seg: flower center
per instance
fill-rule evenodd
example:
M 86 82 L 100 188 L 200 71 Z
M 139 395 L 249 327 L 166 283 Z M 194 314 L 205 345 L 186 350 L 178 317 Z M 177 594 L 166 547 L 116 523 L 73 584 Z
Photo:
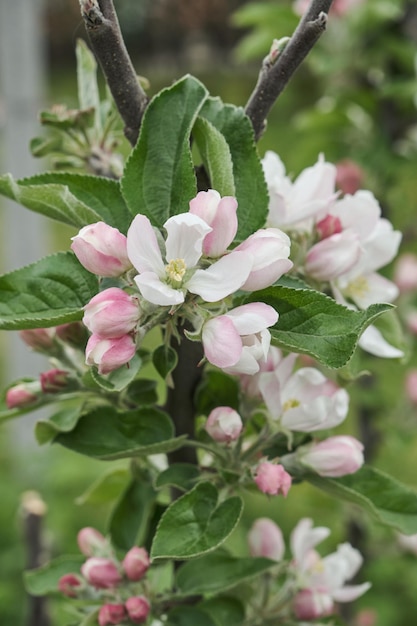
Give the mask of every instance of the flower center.
M 292 408 L 296 408 L 296 407 L 300 406 L 300 401 L 294 398 L 290 399 L 289 399 L 284 403 L 283 408 L 283 412 L 284 412 Z
M 187 268 L 184 259 L 173 259 L 167 264 L 165 268 L 167 276 L 169 280 L 172 284 L 177 285 L 181 284 L 183 278 L 185 274 Z
M 348 284 L 347 288 L 345 289 L 345 293 L 353 299 L 356 297 L 364 297 L 369 289 L 368 282 L 365 276 L 360 276 Z

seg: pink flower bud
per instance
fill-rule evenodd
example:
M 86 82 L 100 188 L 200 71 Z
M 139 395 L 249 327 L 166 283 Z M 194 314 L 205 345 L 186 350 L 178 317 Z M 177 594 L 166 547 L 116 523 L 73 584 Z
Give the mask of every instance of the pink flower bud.
M 232 242 L 236 234 L 238 225 L 236 213 L 237 207 L 237 202 L 235 198 L 230 196 L 221 197 L 217 191 L 211 189 L 199 192 L 195 198 L 190 201 L 190 213 L 196 215 L 205 221 L 212 229 L 209 233 L 205 235 L 203 243 L 203 255 L 211 257 L 221 257 Z
M 406 324 L 409 331 L 411 333 L 414 335 L 417 335 L 417 310 L 411 310 L 406 316 Z
M 89 556 L 93 556 L 100 553 L 106 545 L 106 541 L 103 535 L 99 531 L 94 528 L 90 527 L 84 527 L 78 532 L 77 539 L 78 546 L 80 550 L 84 555 Z
M 150 565 L 150 559 L 148 553 L 144 548 L 138 547 L 134 547 L 129 550 L 124 559 L 122 565 L 128 579 L 134 581 L 141 580 L 147 571 Z
M 19 336 L 27 346 L 38 352 L 47 353 L 53 349 L 54 345 L 55 328 L 41 328 L 37 329 L 28 329 L 19 331 Z
M 360 242 L 357 234 L 352 231 L 344 231 L 330 236 L 324 239 L 312 247 L 306 255 L 305 270 L 308 275 L 317 280 L 324 281 L 330 281 L 349 271 L 359 259 L 361 252 Z
M 123 604 L 111 604 L 109 603 L 102 606 L 99 611 L 98 620 L 99 626 L 117 625 L 121 623 L 126 617 L 126 612 L 125 608 Z
M 36 380 L 31 382 L 23 382 L 9 388 L 6 393 L 6 404 L 9 409 L 20 408 L 36 403 L 39 397 L 41 390 L 40 385 Z
M 336 186 L 345 194 L 355 194 L 362 186 L 364 176 L 363 171 L 358 164 L 348 159 L 336 163 Z M 335 2 L 335 6 L 337 6 L 338 2 Z
M 61 577 L 58 582 L 58 590 L 63 594 L 68 597 L 74 598 L 77 597 L 79 589 L 77 589 L 83 585 L 79 577 L 76 574 L 70 573 L 62 576 Z
M 356 617 L 355 626 L 377 626 L 378 613 L 373 609 L 362 609 L 357 613 Z
M 81 264 L 89 271 L 94 274 L 105 277 L 116 277 L 120 276 L 133 267 L 132 266 L 127 255 L 126 238 L 119 230 L 108 225 L 103 222 L 100 222 L 83 227 L 76 236 L 72 238 L 72 243 L 71 247 Z
M 332 598 L 328 593 L 324 593 L 314 589 L 303 589 L 296 594 L 293 603 L 293 609 L 297 619 L 306 620 L 311 620 L 330 615 L 334 609 L 334 603 Z
M 401 255 L 398 259 L 395 266 L 394 281 L 402 293 L 411 292 L 417 290 L 417 255 L 411 253 L 407 253 Z
M 130 619 L 134 624 L 139 624 L 145 622 L 147 618 L 150 611 L 150 605 L 147 599 L 143 596 L 136 596 L 128 598 L 125 603 L 126 608 Z
M 58 369 L 52 369 L 47 371 L 40 374 L 40 380 L 42 391 L 45 393 L 59 393 L 68 387 L 69 379 L 69 373 L 66 371 Z
M 257 467 L 255 478 L 254 480 L 260 491 L 269 495 L 277 495 L 281 494 L 286 497 L 291 486 L 292 480 L 291 476 L 287 473 L 282 465 L 263 461 Z
M 320 442 L 309 446 L 304 446 L 297 451 L 297 455 L 302 465 L 309 468 L 321 476 L 328 477 L 338 477 L 354 473 L 364 464 L 363 447 L 362 443 L 350 436 L 334 436 Z
M 88 583 L 98 588 L 113 588 L 121 582 L 122 577 L 117 567 L 113 561 L 109 559 L 100 557 L 91 557 L 82 565 L 81 570 L 82 575 L 84 576 Z
M 253 266 L 248 278 L 241 288 L 246 291 L 256 291 L 270 286 L 284 274 L 292 268 L 293 264 L 289 259 L 290 249 L 291 242 L 287 234 L 276 228 L 260 229 L 250 236 L 234 250 L 249 253 L 253 256 Z
M 285 546 L 282 533 L 279 527 L 269 518 L 259 518 L 253 524 L 248 534 L 248 542 L 251 555 L 255 557 L 265 557 L 277 561 L 282 560 L 285 550 Z
M 413 369 L 408 371 L 406 375 L 405 382 L 405 388 L 407 396 L 411 403 L 417 406 L 417 369 Z
M 120 337 L 127 334 L 133 330 L 137 324 L 140 316 L 140 311 L 137 299 L 128 294 L 120 288 L 112 287 L 101 292 L 92 298 L 84 308 L 83 324 L 93 333 L 103 338 L 111 338 Z
M 342 232 L 342 227 L 341 220 L 336 216 L 329 214 L 325 218 L 321 219 L 316 225 L 316 229 L 321 240 L 331 236 L 332 235 Z
M 130 335 L 125 335 L 121 337 L 109 339 L 104 339 L 97 335 L 92 334 L 88 342 L 86 348 L 86 363 L 89 365 L 96 365 L 100 374 L 104 375 L 128 363 L 134 357 L 136 350 L 136 345 L 133 339 Z
M 241 417 L 233 408 L 222 406 L 212 410 L 208 417 L 205 425 L 205 429 L 210 436 L 216 441 L 220 443 L 229 443 L 239 438 L 243 426 Z

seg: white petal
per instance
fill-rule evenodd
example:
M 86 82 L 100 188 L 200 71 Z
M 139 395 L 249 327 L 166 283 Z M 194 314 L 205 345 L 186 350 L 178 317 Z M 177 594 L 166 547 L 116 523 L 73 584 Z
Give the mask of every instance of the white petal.
M 400 358 L 404 356 L 404 352 L 401 350 L 389 344 L 383 337 L 380 331 L 376 327 L 371 325 L 364 331 L 359 340 L 359 345 L 362 349 L 371 354 L 384 358 Z
M 212 229 L 206 222 L 196 215 L 189 213 L 185 213 L 173 216 L 165 222 L 164 227 L 167 231 L 166 248 L 166 258 L 168 262 L 177 259 L 184 259 L 187 268 L 191 268 L 195 267 L 202 254 L 203 241 L 205 237 Z
M 138 214 L 133 220 L 127 234 L 127 250 L 129 259 L 138 272 L 154 272 L 161 277 L 165 275 L 165 268 L 155 232 L 149 220 L 146 216 Z
M 261 302 L 254 302 L 240 306 L 228 311 L 227 316 L 231 318 L 240 335 L 248 335 L 260 332 L 266 328 L 275 324 L 278 320 L 278 314 L 273 307 Z
M 332 598 L 337 602 L 348 602 L 352 601 L 356 599 L 365 593 L 371 587 L 371 583 L 365 582 L 364 584 L 358 585 L 345 586 L 340 589 L 336 591 L 332 592 Z
M 142 295 L 147 301 L 160 306 L 171 306 L 180 304 L 184 302 L 184 295 L 182 291 L 174 289 L 170 286 L 162 282 L 156 274 L 152 272 L 145 272 L 135 277 L 135 281 Z
M 244 252 L 234 252 L 223 257 L 217 261 L 207 269 L 203 270 L 197 270 L 187 283 L 187 288 L 190 292 L 198 295 L 204 300 L 208 302 L 216 302 L 237 291 L 245 282 L 250 272 L 252 265 L 252 258 Z
M 315 546 L 329 536 L 331 530 L 326 527 L 319 527 L 313 528 L 312 520 L 309 518 L 302 518 L 291 533 L 290 541 L 292 554 L 298 563 L 301 564 L 311 550 Z
M 384 302 L 392 302 L 398 297 L 399 291 L 395 283 L 376 273 L 365 275 L 360 277 L 350 285 L 348 285 L 349 293 L 354 301 L 361 309 L 365 309 L 372 304 Z M 355 291 L 355 285 L 359 286 Z

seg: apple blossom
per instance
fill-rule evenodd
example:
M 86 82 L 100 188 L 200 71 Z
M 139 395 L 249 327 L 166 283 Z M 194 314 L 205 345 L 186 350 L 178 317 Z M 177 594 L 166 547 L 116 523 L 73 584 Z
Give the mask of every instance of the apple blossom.
M 40 380 L 41 388 L 44 393 L 60 393 L 69 386 L 69 372 L 61 369 L 54 368 L 40 374 Z
M 281 494 L 286 497 L 291 486 L 292 480 L 291 476 L 285 470 L 283 466 L 279 464 L 271 463 L 263 460 L 257 467 L 254 480 L 260 491 L 269 495 L 277 495 Z
M 205 425 L 205 429 L 210 436 L 216 441 L 222 443 L 229 443 L 239 438 L 243 426 L 241 417 L 235 410 L 230 407 L 224 406 L 220 406 L 211 411 L 208 417 Z
M 284 556 L 285 546 L 281 529 L 269 518 L 258 518 L 253 524 L 248 534 L 248 541 L 250 554 L 255 557 L 262 557 L 269 558 L 276 561 L 281 561 Z
M 320 442 L 300 447 L 295 454 L 302 466 L 310 469 L 321 476 L 328 477 L 338 477 L 354 473 L 360 469 L 364 462 L 363 449 L 363 445 L 357 440 L 350 436 L 341 435 L 339 436 L 334 436 Z
M 208 320 L 204 325 L 202 331 L 202 339 L 205 356 L 209 362 L 229 373 L 255 374 L 259 369 L 259 361 L 266 358 L 270 344 L 270 334 L 266 327 L 274 325 L 278 319 L 278 313 L 270 306 L 260 302 L 255 302 L 232 309 L 226 314 Z
M 305 264 L 305 272 L 310 276 L 316 280 L 323 281 L 331 281 L 352 269 L 359 259 L 361 252 L 360 242 L 356 233 L 347 230 L 345 231 L 336 233 L 323 239 L 310 248 L 307 254 Z
M 323 218 L 316 223 L 315 227 L 320 239 L 324 239 L 332 235 L 336 234 L 341 233 L 342 229 L 341 221 L 338 217 L 328 214 Z
M 198 263 L 203 253 L 203 243 L 206 236 L 213 230 L 203 219 L 191 213 L 185 213 L 170 217 L 163 226 L 167 232 L 164 254 L 161 253 L 156 234 L 148 218 L 143 215 L 137 215 L 130 226 L 127 237 L 127 246 L 129 258 L 139 273 L 134 279 L 142 296 L 151 303 L 162 306 L 174 306 L 183 303 L 187 291 L 198 295 L 207 302 L 217 302 L 238 290 L 245 282 L 252 268 L 253 260 L 251 255 L 241 252 L 233 252 L 221 258 L 205 269 L 200 269 Z
M 259 229 L 234 249 L 237 251 L 243 251 L 252 254 L 254 261 L 250 274 L 241 289 L 247 291 L 256 291 L 267 287 L 271 285 L 292 268 L 293 264 L 289 259 L 291 242 L 287 234 L 276 228 Z
M 126 237 L 117 229 L 110 226 L 103 222 L 96 223 L 83 227 L 76 236 L 72 238 L 72 243 L 71 247 L 81 264 L 89 271 L 94 274 L 105 277 L 117 277 L 122 275 L 132 267 L 131 263 L 127 255 L 126 242 Z
M 123 561 L 122 565 L 128 579 L 132 581 L 136 581 L 141 580 L 146 573 L 150 565 L 150 559 L 148 553 L 144 548 L 135 546 L 128 551 Z
M 238 225 L 236 212 L 237 208 L 237 200 L 231 196 L 226 196 L 222 198 L 218 192 L 210 188 L 208 191 L 200 191 L 195 198 L 190 201 L 190 213 L 198 216 L 202 219 L 213 229 L 205 235 L 203 242 L 202 250 L 204 255 L 210 257 L 218 257 L 222 256 L 233 241 L 237 231 Z
M 126 600 L 125 605 L 129 618 L 134 624 L 140 624 L 145 622 L 149 614 L 150 610 L 150 604 L 145 596 L 141 595 L 142 596 L 135 596 L 131 597 Z
M 77 574 L 73 573 L 69 573 L 60 577 L 58 584 L 58 590 L 64 595 L 68 597 L 73 598 L 77 597 L 79 591 L 82 586 L 82 582 L 80 578 Z
M 90 527 L 84 527 L 78 532 L 77 539 L 78 546 L 80 550 L 84 555 L 89 556 L 93 556 L 100 553 L 106 545 L 106 541 L 103 535 L 99 531 L 94 528 Z
M 89 584 L 93 585 L 94 587 L 103 589 L 116 587 L 122 580 L 122 577 L 115 563 L 110 559 L 102 557 L 91 557 L 81 566 L 81 572 Z
M 122 289 L 115 287 L 111 287 L 99 293 L 90 300 L 84 308 L 83 324 L 89 329 L 91 333 L 98 335 L 103 338 L 113 338 L 125 335 L 134 330 L 139 320 L 140 314 L 140 310 L 137 298 L 131 296 Z
M 91 365 L 96 365 L 100 374 L 107 374 L 116 369 L 126 364 L 132 359 L 136 352 L 136 345 L 131 335 L 125 335 L 121 337 L 113 338 L 103 338 L 98 335 L 92 334 L 88 340 L 86 348 L 86 364 Z
M 25 382 L 19 383 L 11 387 L 7 390 L 5 399 L 8 409 L 21 408 L 32 405 L 39 399 L 41 391 L 41 387 L 38 381 Z
M 126 616 L 126 612 L 125 608 L 123 604 L 107 603 L 100 608 L 98 616 L 98 620 L 99 626 L 117 625 L 122 623 Z
M 311 620 L 330 615 L 334 612 L 334 602 L 331 596 L 327 593 L 319 590 L 307 588 L 299 591 L 294 597 L 292 605 L 294 613 L 297 619 L 307 620 Z

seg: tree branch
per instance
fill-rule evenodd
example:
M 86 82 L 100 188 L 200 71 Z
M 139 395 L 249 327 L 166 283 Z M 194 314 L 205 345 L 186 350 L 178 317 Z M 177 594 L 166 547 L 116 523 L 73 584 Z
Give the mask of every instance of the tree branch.
M 310 6 L 301 19 L 295 31 L 283 50 L 277 56 L 273 54 L 268 55 L 262 65 L 256 86 L 246 106 L 245 110 L 253 125 L 256 141 L 260 138 L 265 127 L 265 121 L 270 110 L 293 74 L 318 40 L 326 28 L 327 22 L 327 14 L 334 0 L 311 0 Z
M 103 72 L 120 114 L 125 124 L 124 133 L 132 145 L 136 143 L 142 118 L 148 102 L 147 96 L 140 85 L 121 33 L 119 24 L 112 0 L 80 0 L 81 13 L 84 20 L 90 43 Z

